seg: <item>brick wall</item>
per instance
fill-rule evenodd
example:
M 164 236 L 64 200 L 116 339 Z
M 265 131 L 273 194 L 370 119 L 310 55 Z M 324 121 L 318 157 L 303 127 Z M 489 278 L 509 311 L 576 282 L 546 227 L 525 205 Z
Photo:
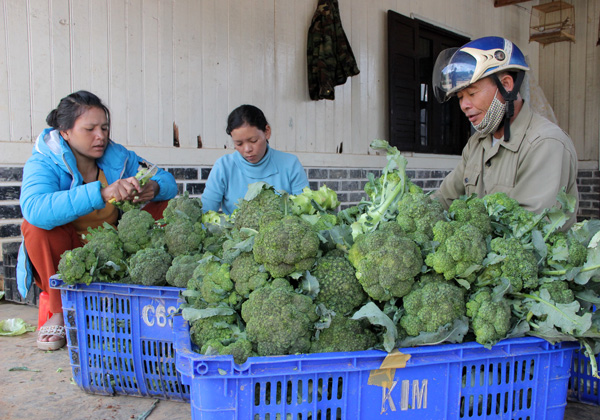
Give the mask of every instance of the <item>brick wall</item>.
M 325 184 L 336 191 L 343 208 L 356 204 L 365 196 L 363 190 L 369 171 L 379 176 L 382 168 L 347 168 L 343 169 L 333 168 L 307 168 L 307 173 L 311 189 L 317 189 Z M 18 201 L 22 176 L 22 167 L 0 167 L 0 244 L 20 241 L 20 231 L 21 213 Z M 578 176 L 578 183 L 580 194 L 580 207 L 578 217 L 581 220 L 585 218 L 600 218 L 600 170 L 580 170 Z M 188 191 L 191 196 L 201 196 L 211 167 L 175 167 L 167 169 L 175 176 L 178 186 L 179 192 Z M 408 178 L 427 191 L 435 190 L 449 171 L 439 170 L 407 170 Z M 0 261 L 0 277 L 3 271 Z

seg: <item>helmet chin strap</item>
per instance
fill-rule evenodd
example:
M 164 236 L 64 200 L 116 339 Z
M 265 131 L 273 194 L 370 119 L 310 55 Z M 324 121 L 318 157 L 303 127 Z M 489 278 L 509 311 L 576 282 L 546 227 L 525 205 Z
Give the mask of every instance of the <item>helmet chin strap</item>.
M 501 82 L 496 73 L 492 75 L 492 77 L 496 84 L 499 90 L 507 105 L 504 120 L 504 141 L 508 142 L 510 139 L 510 120 L 514 114 L 514 101 L 517 100 L 520 87 L 524 78 L 525 72 L 521 71 L 517 73 L 516 81 L 515 79 L 513 90 L 509 92 L 507 92 Z

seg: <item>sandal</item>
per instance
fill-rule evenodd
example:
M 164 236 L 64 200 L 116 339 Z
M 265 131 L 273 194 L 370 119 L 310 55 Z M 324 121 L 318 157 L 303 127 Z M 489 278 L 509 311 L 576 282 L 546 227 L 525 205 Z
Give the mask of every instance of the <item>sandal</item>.
M 38 334 L 37 347 L 41 350 L 48 351 L 52 351 L 57 350 L 63 347 L 66 343 L 65 334 L 65 330 L 64 326 L 58 325 L 53 325 L 51 326 L 44 326 L 40 327 Z M 57 336 L 61 339 L 54 341 L 40 341 L 41 336 Z

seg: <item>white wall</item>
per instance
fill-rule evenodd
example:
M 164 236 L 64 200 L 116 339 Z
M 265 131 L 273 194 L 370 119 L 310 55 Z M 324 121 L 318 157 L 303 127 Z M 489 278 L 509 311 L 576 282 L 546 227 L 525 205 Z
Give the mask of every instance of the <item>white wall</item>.
M 305 166 L 382 166 L 380 157 L 370 157 L 368 147 L 371 139 L 387 137 L 387 105 L 386 12 L 390 9 L 408 16 L 412 13 L 448 28 L 471 36 L 498 35 L 508 37 L 523 49 L 536 70 L 538 62 L 538 44 L 528 42 L 529 8 L 538 1 L 494 9 L 493 0 L 339 0 L 342 20 L 361 73 L 335 89 L 336 101 L 311 101 L 308 95 L 306 61 L 307 31 L 318 0 L 0 0 L 0 165 L 22 165 L 30 154 L 32 141 L 45 126 L 45 117 L 64 95 L 79 89 L 91 90 L 100 96 L 111 108 L 113 138 L 157 163 L 169 165 L 210 164 L 232 146 L 224 130 L 228 113 L 241 103 L 252 103 L 263 109 L 273 128 L 272 145 L 276 148 L 297 153 Z M 410 166 L 427 168 L 455 166 L 456 157 L 422 155 L 409 159 Z M 178 125 L 181 148 L 172 147 L 174 122 Z M 335 151 L 343 142 L 343 155 Z M 197 149 L 199 135 L 204 148 Z

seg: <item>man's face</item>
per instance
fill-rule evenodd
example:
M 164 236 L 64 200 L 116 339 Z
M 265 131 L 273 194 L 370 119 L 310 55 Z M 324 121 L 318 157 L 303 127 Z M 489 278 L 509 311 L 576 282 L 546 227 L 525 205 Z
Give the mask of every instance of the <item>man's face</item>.
M 482 121 L 494 98 L 494 97 L 498 92 L 497 86 L 489 76 L 470 85 L 466 88 L 458 92 L 457 95 L 461 109 L 474 127 Z M 499 94 L 499 99 L 504 102 L 503 98 Z

